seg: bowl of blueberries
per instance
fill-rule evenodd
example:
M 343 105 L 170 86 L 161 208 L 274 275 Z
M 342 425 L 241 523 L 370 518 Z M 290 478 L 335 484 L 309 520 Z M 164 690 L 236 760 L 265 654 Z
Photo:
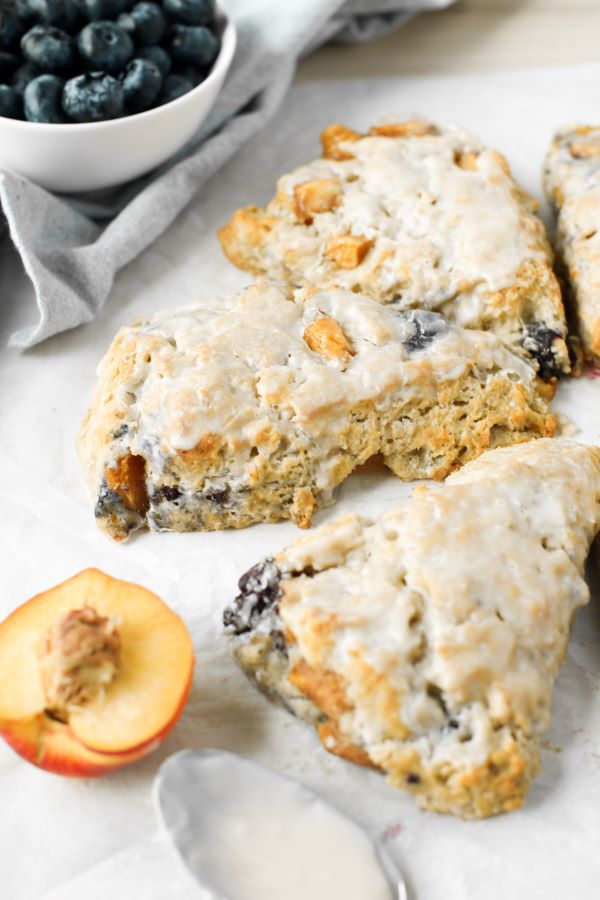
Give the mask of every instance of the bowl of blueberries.
M 13 0 L 0 0 L 0 168 L 16 172 L 50 190 L 68 193 L 103 189 L 123 183 L 152 170 L 182 148 L 194 135 L 216 99 L 234 54 L 236 41 L 235 28 L 212 0 Z

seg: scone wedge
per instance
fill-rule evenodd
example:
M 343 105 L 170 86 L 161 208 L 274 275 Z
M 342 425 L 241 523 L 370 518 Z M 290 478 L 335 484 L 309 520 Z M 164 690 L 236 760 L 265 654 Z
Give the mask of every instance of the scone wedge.
M 154 530 L 211 530 L 290 518 L 306 527 L 315 509 L 331 501 L 333 489 L 357 466 L 376 454 L 402 479 L 440 478 L 488 448 L 553 434 L 555 422 L 533 370 L 492 335 L 450 326 L 441 316 L 428 312 L 400 314 L 371 300 L 342 290 L 297 297 L 281 286 L 261 282 L 237 297 L 215 298 L 178 310 L 170 310 L 121 330 L 100 366 L 97 390 L 81 431 L 79 446 L 99 525 L 118 541 L 145 524 Z
M 569 371 L 565 321 L 560 288 L 551 266 L 551 254 L 543 223 L 536 213 L 537 203 L 514 182 L 506 158 L 465 131 L 417 119 L 377 125 L 365 135 L 335 124 L 322 133 L 323 156 L 279 178 L 275 197 L 263 208 L 252 206 L 238 210 L 218 234 L 228 259 L 243 269 L 298 285 L 359 291 L 401 311 L 421 307 L 439 312 L 461 326 L 494 332 L 515 352 L 529 360 L 545 380 Z
M 585 356 L 591 361 L 600 362 L 600 126 L 569 126 L 558 132 L 547 156 L 544 173 L 546 190 L 557 214 L 557 247 L 560 263 L 568 284 L 569 307 L 579 334 Z
M 548 723 L 553 684 L 566 649 L 573 613 L 590 598 L 582 573 L 591 541 L 600 527 L 600 450 L 556 438 L 490 451 L 451 476 L 443 486 L 417 486 L 411 500 L 389 510 L 377 521 L 351 514 L 313 531 L 274 557 L 262 561 L 239 580 L 240 593 L 223 616 L 238 663 L 260 689 L 315 726 L 326 749 L 384 772 L 393 786 L 409 791 L 424 809 L 478 819 L 519 808 L 539 767 L 539 740 Z

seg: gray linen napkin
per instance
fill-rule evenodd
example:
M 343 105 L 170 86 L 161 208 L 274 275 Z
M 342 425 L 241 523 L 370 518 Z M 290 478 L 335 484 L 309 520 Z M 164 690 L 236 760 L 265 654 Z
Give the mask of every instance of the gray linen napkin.
M 262 0 L 223 0 L 222 5 L 238 28 L 238 47 L 229 75 L 208 120 L 184 150 L 147 176 L 109 191 L 72 198 L 56 196 L 12 172 L 0 172 L 0 204 L 14 242 L 33 285 L 39 313 L 38 324 L 12 334 L 10 344 L 23 350 L 57 333 L 92 320 L 109 294 L 116 273 L 158 237 L 169 225 L 208 178 L 232 156 L 276 111 L 290 86 L 298 58 L 326 40 L 346 41 L 369 40 L 401 24 L 418 11 L 448 7 L 453 0 Z

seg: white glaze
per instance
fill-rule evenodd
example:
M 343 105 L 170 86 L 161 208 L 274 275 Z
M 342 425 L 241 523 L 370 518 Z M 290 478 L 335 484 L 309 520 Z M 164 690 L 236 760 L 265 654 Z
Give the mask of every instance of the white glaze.
M 360 900 L 392 900 L 400 894 L 394 893 L 380 863 L 375 846 L 361 828 L 300 784 L 232 754 L 216 751 L 185 751 L 170 758 L 163 766 L 157 778 L 156 797 L 163 820 L 179 852 L 190 869 L 215 900 Z

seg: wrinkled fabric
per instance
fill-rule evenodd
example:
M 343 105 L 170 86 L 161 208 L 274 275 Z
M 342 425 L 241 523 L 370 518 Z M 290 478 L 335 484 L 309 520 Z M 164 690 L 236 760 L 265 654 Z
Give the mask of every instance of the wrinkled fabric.
M 107 298 L 117 272 L 141 252 L 165 230 L 206 181 L 275 114 L 289 88 L 299 58 L 326 41 L 352 42 L 370 40 L 400 25 L 417 12 L 449 6 L 453 0 L 321 0 L 224 0 L 222 6 L 237 25 L 238 43 L 233 65 L 209 118 L 185 148 L 153 172 L 133 182 L 108 191 L 68 198 L 50 193 L 15 173 L 0 171 L 0 203 L 10 234 L 33 286 L 39 313 L 38 323 L 13 334 L 9 344 L 24 349 L 60 332 L 92 320 Z

